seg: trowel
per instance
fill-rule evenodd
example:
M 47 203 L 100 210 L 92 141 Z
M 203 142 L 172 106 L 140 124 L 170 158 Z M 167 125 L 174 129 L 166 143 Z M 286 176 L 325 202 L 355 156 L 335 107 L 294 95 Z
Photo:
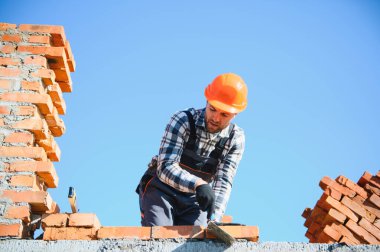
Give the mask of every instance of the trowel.
M 224 226 L 243 226 L 242 224 L 234 223 L 223 223 L 210 220 L 208 222 L 207 230 L 214 235 L 220 240 L 229 246 L 230 246 L 237 240 L 233 237 L 227 232 L 221 228 L 219 227 Z

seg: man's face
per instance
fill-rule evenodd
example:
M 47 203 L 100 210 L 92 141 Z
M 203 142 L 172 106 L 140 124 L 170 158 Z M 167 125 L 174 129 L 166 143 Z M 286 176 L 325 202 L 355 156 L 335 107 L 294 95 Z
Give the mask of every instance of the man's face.
M 236 114 L 223 111 L 212 106 L 211 104 L 207 103 L 205 117 L 206 127 L 208 132 L 212 133 L 216 133 L 219 132 L 228 126 L 230 122 L 235 116 Z

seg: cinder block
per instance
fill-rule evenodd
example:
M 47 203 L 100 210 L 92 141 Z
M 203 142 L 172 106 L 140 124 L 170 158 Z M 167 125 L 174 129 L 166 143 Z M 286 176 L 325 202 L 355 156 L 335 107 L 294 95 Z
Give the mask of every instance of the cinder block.
M 190 239 L 188 238 L 204 239 L 204 228 L 200 226 L 154 226 L 153 225 L 152 230 L 151 238 L 156 239 L 164 239 L 181 238 L 185 238 Z
M 134 239 L 145 240 L 149 240 L 151 236 L 151 227 L 125 227 L 121 226 L 123 227 L 101 227 L 98 231 L 97 235 L 98 239 Z

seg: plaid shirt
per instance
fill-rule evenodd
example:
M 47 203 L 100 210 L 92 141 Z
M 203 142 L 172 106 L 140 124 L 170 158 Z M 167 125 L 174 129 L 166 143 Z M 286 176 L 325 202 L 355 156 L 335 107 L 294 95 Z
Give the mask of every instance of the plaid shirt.
M 180 159 L 185 145 L 189 138 L 190 132 L 190 125 L 186 114 L 182 111 L 174 114 L 171 118 L 167 126 L 160 145 L 159 154 L 153 158 L 149 165 L 150 166 L 157 164 L 157 174 L 159 179 L 163 182 L 182 192 L 195 193 L 195 183 L 198 178 L 179 166 Z M 215 218 L 218 222 L 224 214 L 227 203 L 231 192 L 233 179 L 236 173 L 237 168 L 243 154 L 245 142 L 245 137 L 242 129 L 235 125 L 233 138 L 227 141 L 217 168 L 216 175 L 212 185 L 216 197 L 215 206 Z M 193 109 L 189 110 L 194 117 L 197 137 L 196 144 L 196 153 L 204 157 L 208 157 L 215 147 L 215 146 L 222 137 L 228 137 L 229 128 L 232 124 L 221 131 L 217 133 L 210 133 L 206 131 L 205 122 L 205 108 L 197 110 Z

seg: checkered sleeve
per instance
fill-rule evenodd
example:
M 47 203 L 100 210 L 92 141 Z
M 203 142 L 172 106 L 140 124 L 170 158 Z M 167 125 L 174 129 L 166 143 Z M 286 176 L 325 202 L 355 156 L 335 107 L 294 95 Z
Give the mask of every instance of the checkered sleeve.
M 243 130 L 239 127 L 235 132 L 233 139 L 231 141 L 231 147 L 226 151 L 227 153 L 224 158 L 218 166 L 217 172 L 215 180 L 213 184 L 213 189 L 215 193 L 216 198 L 215 205 L 215 220 L 220 221 L 225 212 L 226 206 L 229 199 L 232 188 L 232 182 L 237 170 L 238 166 L 243 154 L 245 145 L 245 136 Z
M 188 139 L 190 134 L 190 127 L 187 116 L 182 110 L 173 115 L 166 127 L 166 129 L 162 139 L 159 151 L 158 158 L 157 174 L 159 179 L 163 182 L 182 192 L 188 192 L 195 193 L 195 185 L 197 177 L 191 174 L 179 166 L 180 159 L 183 151 L 184 146 Z

